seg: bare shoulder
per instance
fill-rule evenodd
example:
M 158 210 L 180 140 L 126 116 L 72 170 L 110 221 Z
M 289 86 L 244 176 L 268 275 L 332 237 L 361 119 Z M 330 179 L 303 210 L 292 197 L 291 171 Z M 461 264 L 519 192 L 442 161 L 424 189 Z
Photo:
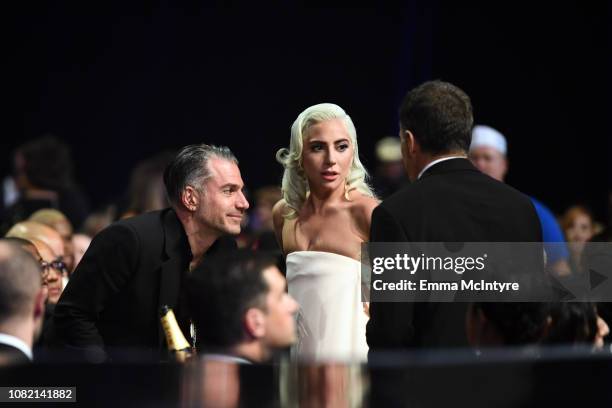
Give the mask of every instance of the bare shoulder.
M 352 195 L 351 200 L 352 201 L 351 212 L 359 229 L 368 237 L 371 223 L 372 214 L 375 208 L 380 204 L 379 200 L 373 197 L 362 194 L 362 193 L 357 192 Z
M 365 195 L 361 193 L 357 192 L 351 197 L 353 204 L 353 210 L 357 215 L 361 215 L 370 218 L 373 211 L 380 203 L 380 202 L 377 198 Z
M 288 206 L 285 200 L 281 199 L 274 205 L 272 210 L 273 220 L 275 228 L 279 226 L 282 227 L 284 220 L 284 216 L 287 212 L 288 210 Z
M 288 208 L 287 204 L 284 199 L 280 199 L 274 206 L 272 210 L 272 213 L 274 229 L 277 240 L 281 248 L 283 244 L 282 241 L 282 232 L 284 221 L 285 220 L 284 216 L 287 212 Z

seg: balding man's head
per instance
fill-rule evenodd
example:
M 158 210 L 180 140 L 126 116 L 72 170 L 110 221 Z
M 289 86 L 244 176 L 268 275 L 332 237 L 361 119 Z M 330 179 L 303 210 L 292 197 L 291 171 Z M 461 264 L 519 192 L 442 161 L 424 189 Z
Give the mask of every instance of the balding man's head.
M 40 266 L 31 255 L 16 245 L 12 243 L 0 239 L 0 325 L 12 320 L 17 320 L 30 317 L 34 312 L 36 298 L 41 289 L 41 273 Z
M 38 245 L 33 242 L 35 241 L 40 242 L 40 241 L 33 239 L 28 240 L 26 239 L 15 237 L 7 237 L 3 239 L 7 242 L 15 244 L 25 251 L 29 253 L 37 260 L 41 258 L 40 254 L 38 250 Z
M 52 228 L 38 222 L 30 221 L 26 221 L 15 224 L 6 235 L 6 237 L 16 237 L 28 240 L 35 239 L 42 241 L 52 249 L 56 257 L 63 257 L 65 253 L 64 248 L 64 242 L 59 233 Z

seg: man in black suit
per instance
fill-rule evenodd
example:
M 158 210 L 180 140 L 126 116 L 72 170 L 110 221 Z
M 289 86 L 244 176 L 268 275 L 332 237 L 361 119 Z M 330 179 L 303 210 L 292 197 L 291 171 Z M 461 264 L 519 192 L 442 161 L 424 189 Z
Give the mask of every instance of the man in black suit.
M 370 238 L 371 242 L 541 242 L 541 231 L 536 212 L 528 197 L 508 186 L 478 171 L 466 157 L 470 145 L 473 117 L 470 99 L 463 91 L 450 83 L 431 81 L 418 86 L 407 94 L 400 109 L 400 136 L 404 166 L 411 184 L 387 199 L 373 211 Z M 367 328 L 367 340 L 371 351 L 416 348 L 456 347 L 467 346 L 465 327 L 466 303 L 405 303 L 373 303 L 370 307 L 370 318 Z
M 0 366 L 4 366 L 28 363 L 32 360 L 32 344 L 41 331 L 45 308 L 46 292 L 42 285 L 42 276 L 40 267 L 32 256 L 12 242 L 1 240 L 0 245 Z
M 184 147 L 165 170 L 164 181 L 172 208 L 148 213 L 117 222 L 97 235 L 72 276 L 55 310 L 55 323 L 58 337 L 63 344 L 73 348 L 90 350 L 87 354 L 95 359 L 120 358 L 119 350 L 134 349 L 150 352 L 154 359 L 164 350 L 164 337 L 159 318 L 160 307 L 166 305 L 174 309 L 181 329 L 188 337 L 190 332 L 190 318 L 184 294 L 187 274 L 206 256 L 236 247 L 234 239 L 223 236 L 240 232 L 243 215 L 249 205 L 242 191 L 244 185 L 235 157 L 228 148 L 201 144 Z

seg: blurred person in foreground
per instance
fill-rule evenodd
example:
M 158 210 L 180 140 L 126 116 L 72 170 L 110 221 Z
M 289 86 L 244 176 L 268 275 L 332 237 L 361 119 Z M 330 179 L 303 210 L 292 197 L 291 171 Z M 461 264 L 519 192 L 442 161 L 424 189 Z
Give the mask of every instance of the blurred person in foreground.
M 293 344 L 296 339 L 295 314 L 298 309 L 297 303 L 286 291 L 286 282 L 277 266 L 275 258 L 247 251 L 219 255 L 210 260 L 206 260 L 194 270 L 189 279 L 188 290 L 190 308 L 197 335 L 197 350 L 207 358 L 230 362 L 245 363 L 262 363 L 270 360 L 276 350 L 281 350 Z
M 604 339 L 609 333 L 609 328 L 607 324 L 598 314 L 597 308 L 593 303 L 564 302 L 556 303 L 534 302 L 527 303 L 513 302 L 505 303 L 475 303 L 471 305 L 466 318 L 466 328 L 470 345 L 477 348 L 511 346 L 522 346 L 539 344 L 544 345 L 585 345 L 601 349 L 604 344 Z
M 190 319 L 186 296 L 186 279 L 190 271 L 206 257 L 236 247 L 234 239 L 226 236 L 240 233 L 242 217 L 249 206 L 242 192 L 244 186 L 236 158 L 228 148 L 201 144 L 185 146 L 168 165 L 164 174 L 164 182 L 172 208 L 147 213 L 116 222 L 95 236 L 58 303 L 54 319 L 59 340 L 66 346 L 77 351 L 81 350 L 94 361 L 125 357 L 125 349 L 137 349 L 146 358 L 158 360 L 164 357 L 167 349 L 159 317 L 160 307 L 167 306 L 173 309 L 183 333 L 190 333 Z
M 0 366 L 23 364 L 32 361 L 32 346 L 41 331 L 44 313 L 44 306 L 46 294 L 41 282 L 41 274 L 39 266 L 32 256 L 18 246 L 5 240 L 0 240 Z
M 35 348 L 42 346 L 55 346 L 54 334 L 52 327 L 52 320 L 55 308 L 58 301 L 64 288 L 64 278 L 66 275 L 66 265 L 55 254 L 51 247 L 41 240 L 25 235 L 26 238 L 20 238 L 12 236 L 4 238 L 7 242 L 11 242 L 17 245 L 33 256 L 41 268 L 42 282 L 45 289 L 45 306 L 44 317 L 42 325 L 42 331 L 35 343 Z
M 508 171 L 509 163 L 507 156 L 507 142 L 505 137 L 498 131 L 488 126 L 476 125 L 472 131 L 472 138 L 469 151 L 469 158 L 478 169 L 489 176 L 501 182 L 505 182 L 505 178 Z M 566 276 L 570 274 L 569 253 L 563 235 L 554 215 L 544 204 L 534 198 L 530 197 L 535 208 L 542 228 L 542 237 L 546 254 L 547 269 L 559 276 Z

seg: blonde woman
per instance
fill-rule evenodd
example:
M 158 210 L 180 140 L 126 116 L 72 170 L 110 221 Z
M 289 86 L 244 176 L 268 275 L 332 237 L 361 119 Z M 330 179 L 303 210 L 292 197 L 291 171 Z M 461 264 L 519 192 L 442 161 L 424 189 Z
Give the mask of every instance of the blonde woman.
M 276 204 L 273 211 L 275 232 L 280 245 L 287 258 L 287 279 L 289 293 L 300 303 L 299 340 L 296 349 L 299 358 L 320 361 L 364 361 L 367 355 L 365 332 L 367 316 L 362 305 L 360 292 L 361 284 L 360 252 L 362 243 L 368 241 L 372 211 L 379 203 L 366 181 L 367 173 L 359 159 L 355 127 L 346 112 L 337 105 L 325 103 L 309 107 L 299 115 L 292 126 L 290 146 L 277 151 L 277 159 L 285 168 L 282 183 L 283 199 Z

